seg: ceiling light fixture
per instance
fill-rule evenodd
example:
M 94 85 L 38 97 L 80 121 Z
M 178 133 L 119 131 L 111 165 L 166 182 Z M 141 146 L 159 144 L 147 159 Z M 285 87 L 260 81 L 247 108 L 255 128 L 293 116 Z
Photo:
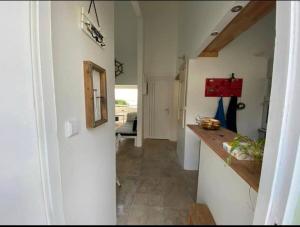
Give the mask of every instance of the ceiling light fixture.
M 236 5 L 238 6 L 234 6 L 231 10 L 231 12 L 239 12 L 243 7 L 240 5 Z

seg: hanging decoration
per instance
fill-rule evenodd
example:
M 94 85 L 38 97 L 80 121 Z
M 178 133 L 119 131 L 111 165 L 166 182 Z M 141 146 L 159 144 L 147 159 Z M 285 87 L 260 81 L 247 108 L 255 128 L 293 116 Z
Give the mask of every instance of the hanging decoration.
M 124 64 L 120 62 L 115 59 L 115 77 L 116 77 L 123 73 L 124 71 L 123 70 L 123 66 Z
M 97 11 L 94 0 L 91 0 L 88 11 L 88 15 L 84 12 L 84 8 L 82 6 L 81 13 L 81 29 L 93 40 L 101 47 L 107 46 L 106 45 L 104 42 L 104 38 L 100 31 L 100 26 Z M 89 16 L 92 5 L 93 5 L 94 10 L 97 21 L 97 25 L 95 24 Z

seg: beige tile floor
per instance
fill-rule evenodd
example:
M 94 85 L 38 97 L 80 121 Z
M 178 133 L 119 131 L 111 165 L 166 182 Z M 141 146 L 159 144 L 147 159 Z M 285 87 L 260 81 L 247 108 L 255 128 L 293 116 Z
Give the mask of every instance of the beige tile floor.
M 165 140 L 154 140 L 146 139 L 143 148 L 135 148 L 133 145 L 133 140 L 126 140 L 121 143 L 117 157 L 117 174 L 122 185 L 117 191 L 118 224 L 123 225 L 147 224 L 174 225 L 186 224 L 187 220 L 188 211 L 191 205 L 195 202 L 197 186 L 197 171 L 184 171 L 177 162 L 176 149 L 176 143 Z

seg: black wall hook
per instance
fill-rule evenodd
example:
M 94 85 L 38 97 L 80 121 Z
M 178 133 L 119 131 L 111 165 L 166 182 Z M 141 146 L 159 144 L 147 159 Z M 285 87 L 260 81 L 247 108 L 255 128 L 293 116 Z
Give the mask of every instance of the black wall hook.
M 232 80 L 236 79 L 234 75 L 236 74 L 232 73 L 231 76 L 231 80 Z

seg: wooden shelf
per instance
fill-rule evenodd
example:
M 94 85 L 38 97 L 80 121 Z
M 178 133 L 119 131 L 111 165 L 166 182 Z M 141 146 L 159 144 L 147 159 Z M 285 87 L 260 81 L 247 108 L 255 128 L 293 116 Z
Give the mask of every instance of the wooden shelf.
M 223 149 L 223 142 L 227 142 L 232 141 L 237 134 L 229 130 L 222 128 L 218 130 L 206 130 L 197 125 L 188 125 L 189 128 L 204 142 L 226 163 L 227 158 L 230 154 Z M 252 166 L 253 161 L 242 160 L 238 160 L 232 156 L 232 161 L 229 166 L 248 184 L 257 192 L 258 192 L 260 177 L 260 173 L 254 169 L 253 164 Z
M 236 38 L 242 33 L 248 29 L 262 18 L 268 14 L 271 10 L 275 8 L 276 1 L 250 1 L 240 12 L 218 35 L 199 55 L 199 57 L 218 57 L 218 52 L 221 50 L 232 41 Z

